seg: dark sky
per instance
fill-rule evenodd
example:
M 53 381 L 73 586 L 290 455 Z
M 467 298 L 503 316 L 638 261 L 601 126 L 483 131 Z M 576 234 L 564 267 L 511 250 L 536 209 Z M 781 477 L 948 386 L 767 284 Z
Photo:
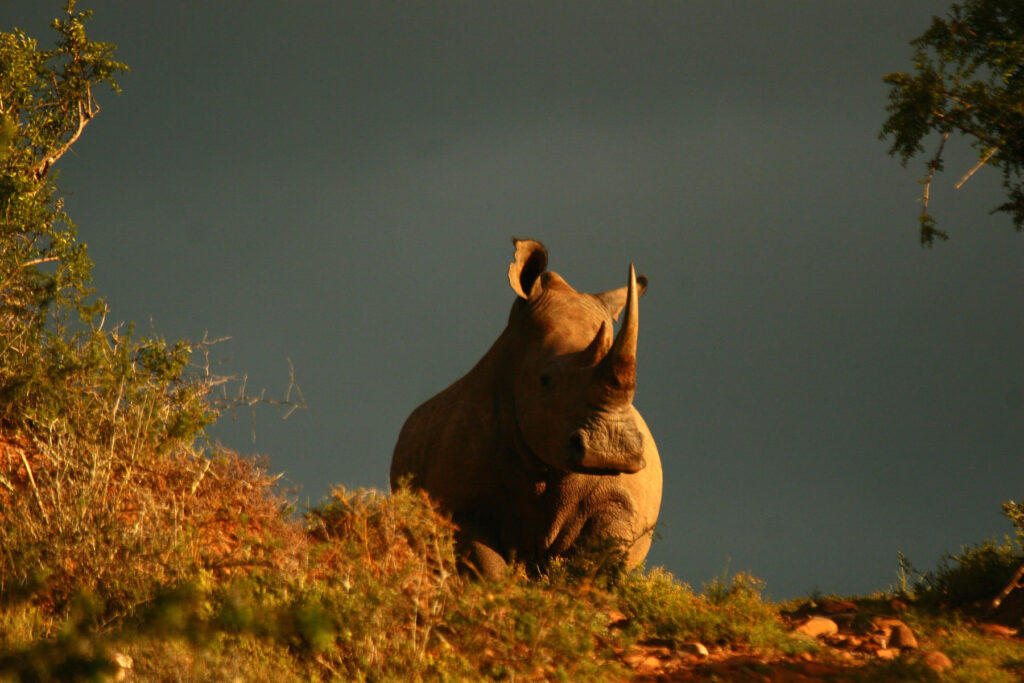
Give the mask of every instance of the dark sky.
M 909 68 L 909 44 L 948 3 L 904 0 L 632 3 L 142 2 L 95 0 L 91 37 L 116 43 L 132 71 L 121 79 L 124 95 L 100 94 L 103 110 L 61 166 L 68 207 L 95 262 L 94 283 L 111 306 L 110 320 L 130 320 L 169 339 L 232 336 L 212 353 L 226 373 L 248 374 L 249 389 L 283 393 L 290 358 L 309 407 L 282 422 L 271 410 L 259 412 L 253 444 L 248 416 L 216 427 L 214 434 L 238 451 L 263 454 L 314 502 L 334 485 L 386 487 L 391 450 L 410 410 L 467 371 L 500 333 L 514 297 L 505 276 L 513 235 L 545 241 L 553 268 L 581 291 L 622 286 L 631 260 L 651 281 L 642 301 L 638 405 L 655 435 L 666 469 L 661 535 L 648 559 L 697 587 L 725 569 L 753 571 L 777 598 L 810 592 L 865 593 L 895 584 L 898 550 L 928 569 L 946 552 L 1011 530 L 998 503 L 1024 494 L 1024 240 L 1005 217 L 987 214 L 1001 200 L 998 173 L 983 170 L 959 192 L 951 186 L 973 162 L 973 152 L 958 146 L 933 191 L 933 211 L 954 240 L 927 251 L 917 246 L 918 164 L 902 170 L 877 138 L 886 102 L 885 72 Z M 62 2 L 31 1 L 0 8 L 0 28 L 21 27 L 42 38 Z

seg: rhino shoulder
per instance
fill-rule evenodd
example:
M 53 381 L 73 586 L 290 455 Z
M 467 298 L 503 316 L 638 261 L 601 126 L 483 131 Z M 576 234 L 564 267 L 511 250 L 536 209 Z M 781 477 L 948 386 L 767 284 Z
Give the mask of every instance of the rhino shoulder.
M 442 497 L 439 481 L 462 480 L 464 487 L 468 476 L 479 470 L 485 455 L 493 420 L 486 404 L 466 396 L 454 385 L 416 408 L 403 425 L 393 455 L 390 481 L 394 486 L 403 475 L 411 475 L 415 484 L 437 497 Z

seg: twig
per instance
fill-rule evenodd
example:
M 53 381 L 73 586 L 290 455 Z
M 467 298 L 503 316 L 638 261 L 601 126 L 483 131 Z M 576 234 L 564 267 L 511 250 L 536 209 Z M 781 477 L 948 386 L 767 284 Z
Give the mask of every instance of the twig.
M 22 268 L 26 268 L 32 266 L 39 265 L 44 263 L 55 262 L 60 260 L 60 258 L 56 256 L 49 256 L 30 260 L 19 265 Z
M 943 135 L 933 158 L 928 164 L 928 172 L 923 183 L 924 187 L 921 200 L 922 202 L 922 218 L 928 217 L 928 210 L 930 195 L 930 188 L 934 175 L 941 165 L 944 147 L 951 132 L 947 130 Z
M 993 155 L 999 151 L 999 147 L 992 147 L 987 152 L 984 157 L 957 182 L 954 187 L 958 190 L 983 166 L 991 159 Z
M 18 449 L 22 462 L 25 467 L 38 505 L 42 514 L 48 525 L 50 524 L 50 519 L 42 502 L 38 488 L 30 465 L 23 449 Z
M 47 174 L 51 166 L 65 154 L 81 135 L 85 127 L 101 109 L 93 103 L 90 90 L 89 95 L 89 107 L 85 107 L 83 102 L 78 102 L 78 125 L 75 131 L 61 147 L 42 158 L 31 170 L 33 177 L 38 180 Z
M 1021 564 L 1017 569 L 1007 584 L 997 596 L 992 601 L 990 607 L 993 610 L 999 607 L 1002 602 L 1012 591 L 1021 586 L 1020 582 L 1024 574 L 1024 564 Z

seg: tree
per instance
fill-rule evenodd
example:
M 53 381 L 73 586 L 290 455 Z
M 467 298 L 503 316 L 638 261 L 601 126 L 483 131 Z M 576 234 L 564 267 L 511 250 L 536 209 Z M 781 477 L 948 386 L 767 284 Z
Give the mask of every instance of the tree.
M 52 167 L 72 146 L 99 111 L 93 88 L 104 83 L 117 92 L 116 74 L 128 68 L 113 59 L 114 45 L 88 40 L 84 31 L 90 12 L 75 13 L 75 0 L 69 0 L 65 7 L 66 18 L 54 20 L 52 26 L 59 36 L 55 49 L 39 51 L 36 41 L 18 29 L 0 34 L 0 156 L 0 329 L 19 332 L 4 339 L 0 349 L 0 367 L 16 356 L 43 344 L 48 316 L 63 316 L 78 309 L 86 317 L 92 312 L 84 305 L 91 291 L 89 287 L 91 266 L 83 245 L 76 241 L 76 228 L 63 209 Z
M 114 44 L 88 40 L 85 28 L 92 12 L 75 10 L 75 0 L 65 0 L 63 16 L 51 22 L 57 36 L 53 49 L 39 49 L 38 42 L 18 29 L 0 33 L 0 434 L 23 431 L 82 435 L 99 429 L 114 416 L 99 417 L 107 397 L 115 415 L 123 414 L 132 403 L 156 400 L 166 407 L 153 423 L 163 442 L 190 442 L 217 413 L 205 398 L 212 382 L 187 377 L 186 367 L 194 347 L 182 341 L 168 346 L 162 339 L 133 339 L 130 327 L 104 330 L 106 303 L 92 296 L 91 262 L 59 195 L 55 166 L 100 111 L 95 91 L 104 85 L 119 93 L 115 77 L 128 68 L 114 59 Z
M 931 246 L 936 239 L 949 239 L 929 212 L 930 185 L 935 174 L 944 170 L 944 152 L 950 136 L 967 138 L 979 154 L 979 160 L 956 184 L 957 189 L 982 167 L 988 165 L 1000 169 L 1008 200 L 991 211 L 1010 213 L 1016 231 L 1024 230 L 1024 4 L 1019 0 L 968 0 L 953 5 L 944 18 L 933 17 L 930 28 L 912 42 L 914 73 L 895 72 L 883 78 L 891 86 L 887 117 L 879 137 L 891 139 L 890 155 L 899 157 L 902 164 L 925 151 L 925 138 L 938 137 L 932 143 L 935 154 L 926 161 L 919 221 L 921 245 Z

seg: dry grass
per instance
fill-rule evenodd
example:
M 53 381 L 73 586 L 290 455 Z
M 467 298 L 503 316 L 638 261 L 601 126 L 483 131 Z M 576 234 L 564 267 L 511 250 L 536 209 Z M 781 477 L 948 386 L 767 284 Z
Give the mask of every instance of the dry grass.
M 101 596 L 109 613 L 124 613 L 150 598 L 158 586 L 191 579 L 204 570 L 218 577 L 259 568 L 296 572 L 303 560 L 305 536 L 286 516 L 289 506 L 262 465 L 225 450 L 209 456 L 190 448 L 160 457 L 135 452 L 124 458 L 88 445 L 75 450 L 72 439 L 32 442 L 24 436 L 0 439 L 0 581 L 0 591 L 35 585 L 35 601 L 48 604 L 56 615 L 65 612 L 73 595 L 86 592 Z

